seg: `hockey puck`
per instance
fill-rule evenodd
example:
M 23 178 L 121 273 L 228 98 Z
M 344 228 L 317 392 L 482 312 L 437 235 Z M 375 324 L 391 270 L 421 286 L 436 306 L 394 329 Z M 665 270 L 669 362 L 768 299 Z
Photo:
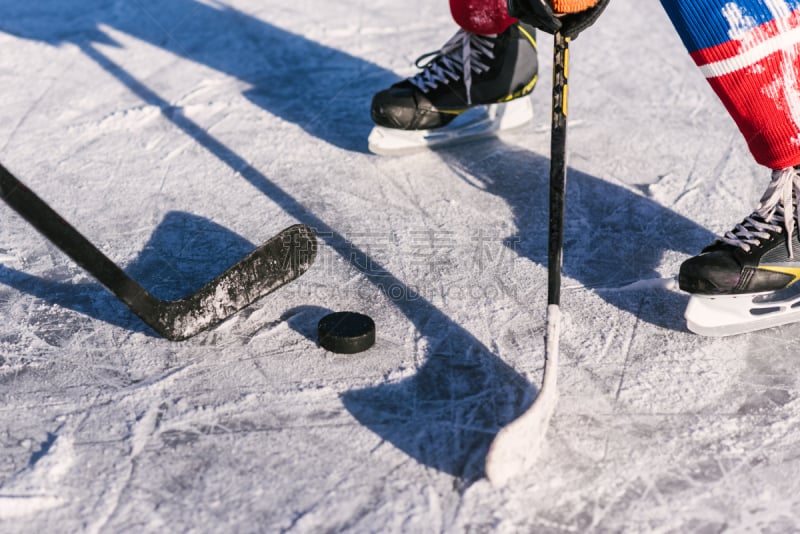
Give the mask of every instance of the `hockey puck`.
M 320 346 L 331 352 L 343 354 L 352 354 L 364 351 L 370 348 L 375 343 L 375 323 L 370 317 L 356 312 L 334 312 L 323 317 L 318 324 L 318 341 Z

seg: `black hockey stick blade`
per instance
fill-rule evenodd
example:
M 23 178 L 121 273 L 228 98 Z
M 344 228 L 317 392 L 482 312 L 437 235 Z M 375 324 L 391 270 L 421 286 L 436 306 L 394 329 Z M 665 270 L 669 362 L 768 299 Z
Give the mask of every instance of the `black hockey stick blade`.
M 548 266 L 548 298 L 545 358 L 542 386 L 530 407 L 509 424 L 500 430 L 490 446 L 485 465 L 486 475 L 492 484 L 502 486 L 517 474 L 528 469 L 538 457 L 544 444 L 546 432 L 555 409 L 558 397 L 557 381 L 560 328 L 560 294 L 563 253 L 566 179 L 566 129 L 567 123 L 569 39 L 556 32 L 554 42 L 552 118 L 550 180 Z
M 254 302 L 304 274 L 313 264 L 317 251 L 317 242 L 312 228 L 299 224 L 288 227 L 249 254 L 196 292 L 176 301 L 158 301 L 152 314 L 139 316 L 166 338 L 172 340 L 183 340 L 215 326 Z
M 159 300 L 134 280 L 40 198 L 0 164 L 0 198 L 68 256 L 92 275 L 147 324 L 165 338 L 175 341 L 184 340 L 218 324 L 245 307 L 305 273 L 313 263 L 317 253 L 317 243 L 313 230 L 305 225 L 295 225 L 285 229 L 193 294 L 174 301 Z

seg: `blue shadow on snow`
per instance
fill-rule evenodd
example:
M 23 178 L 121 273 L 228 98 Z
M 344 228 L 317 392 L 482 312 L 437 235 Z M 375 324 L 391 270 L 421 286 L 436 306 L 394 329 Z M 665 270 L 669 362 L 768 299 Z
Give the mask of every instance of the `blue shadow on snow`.
M 40 0 L 22 3 L 0 0 L 0 31 L 23 38 L 55 45 L 73 43 L 84 50 L 95 49 L 94 43 L 117 45 L 102 27 L 109 27 L 193 62 L 201 64 L 249 84 L 251 88 L 244 93 L 252 102 L 270 113 L 299 126 L 309 134 L 348 151 L 367 152 L 366 140 L 372 124 L 369 114 L 370 97 L 375 88 L 385 85 L 397 78 L 392 72 L 336 49 L 320 44 L 220 3 L 214 6 L 195 0 L 140 0 L 136 2 L 110 2 L 106 0 Z M 348 4 L 333 9 L 353 9 Z
M 609 303 L 645 321 L 666 329 L 686 331 L 682 315 L 689 296 L 673 291 L 660 291 L 624 288 L 633 282 L 663 277 L 658 271 L 665 253 L 673 251 L 687 257 L 697 253 L 714 239 L 714 234 L 695 222 L 656 202 L 647 196 L 647 187 L 640 193 L 569 167 L 567 179 L 563 272 L 565 277 L 564 284 L 570 284 L 572 279 L 580 283 L 580 291 L 592 291 Z M 547 265 L 549 158 L 508 145 L 498 137 L 481 142 L 439 150 L 438 154 L 454 171 L 470 184 L 504 200 L 512 210 L 517 233 L 505 239 L 517 253 L 543 266 Z

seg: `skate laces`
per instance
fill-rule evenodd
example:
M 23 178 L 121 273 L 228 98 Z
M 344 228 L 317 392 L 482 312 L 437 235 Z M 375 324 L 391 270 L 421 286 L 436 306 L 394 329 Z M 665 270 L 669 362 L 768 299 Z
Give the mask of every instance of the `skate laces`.
M 472 105 L 471 93 L 472 77 L 473 72 L 478 74 L 486 71 L 490 68 L 483 59 L 495 59 L 493 51 L 496 35 L 482 36 L 460 29 L 453 37 L 444 44 L 440 50 L 420 56 L 414 64 L 423 70 L 408 81 L 425 93 L 435 88 L 441 83 L 446 84 L 451 81 L 457 81 L 463 75 L 466 92 L 467 105 Z M 432 57 L 434 58 L 423 66 L 422 62 Z
M 790 259 L 794 257 L 792 242 L 796 218 L 800 220 L 800 205 L 796 205 L 796 199 L 800 197 L 800 173 L 794 167 L 780 170 L 773 171 L 772 179 L 756 210 L 741 223 L 721 237 L 721 241 L 749 252 L 751 247 L 760 245 L 761 241 L 770 237 L 770 232 L 780 233 L 785 229 L 787 238 L 787 245 Z

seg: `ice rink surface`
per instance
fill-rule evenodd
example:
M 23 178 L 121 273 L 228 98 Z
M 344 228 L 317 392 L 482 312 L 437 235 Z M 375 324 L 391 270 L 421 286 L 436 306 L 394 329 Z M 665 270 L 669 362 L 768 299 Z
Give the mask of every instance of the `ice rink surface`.
M 683 261 L 751 212 L 769 179 L 769 171 L 753 163 L 743 139 L 693 64 L 656 0 L 614 0 L 600 21 L 572 44 L 568 182 L 559 404 L 539 463 L 500 489 L 485 480 L 482 466 L 492 436 L 532 401 L 541 377 L 544 350 L 551 37 L 540 33 L 541 80 L 533 95 L 535 121 L 524 129 L 485 141 L 395 158 L 371 155 L 367 151 L 370 95 L 414 71 L 414 58 L 443 44 L 455 30 L 445 1 L 199 0 L 0 0 L 0 161 L 161 299 L 189 293 L 286 226 L 299 221 L 318 230 L 319 261 L 307 274 L 211 331 L 178 344 L 160 339 L 105 290 L 3 204 L 0 213 L 0 532 L 675 532 L 797 532 L 800 528 L 800 412 L 797 324 L 718 340 L 688 333 L 682 315 L 688 298 L 667 283 Z M 373 349 L 357 355 L 333 355 L 316 346 L 317 320 L 333 310 L 355 310 L 375 318 L 379 338 Z

